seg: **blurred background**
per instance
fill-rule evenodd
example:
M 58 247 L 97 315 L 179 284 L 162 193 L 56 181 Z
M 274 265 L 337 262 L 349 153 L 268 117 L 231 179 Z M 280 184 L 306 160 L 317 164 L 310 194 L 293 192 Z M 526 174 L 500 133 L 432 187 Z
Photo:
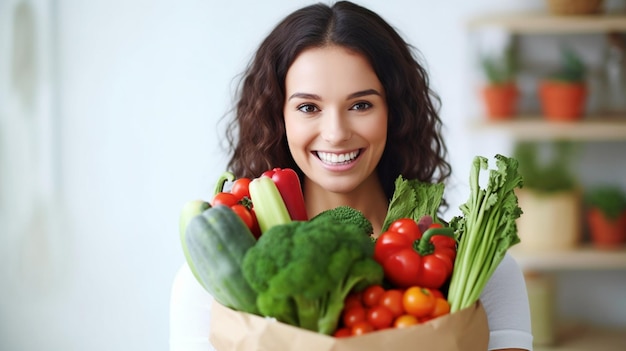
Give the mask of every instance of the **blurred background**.
M 312 1 L 113 0 L 0 0 L 0 350 L 168 350 L 170 286 L 184 260 L 178 236 L 178 215 L 186 200 L 209 199 L 217 177 L 225 170 L 226 156 L 221 146 L 224 124 L 219 121 L 230 110 L 237 80 L 260 41 L 283 16 Z M 467 180 L 474 155 L 514 154 L 531 161 L 554 153 L 557 165 L 534 179 L 554 179 L 548 192 L 557 192 L 564 183 L 577 192 L 572 212 L 533 202 L 524 202 L 524 212 L 541 212 L 544 216 L 520 227 L 523 244 L 515 254 L 527 274 L 537 344 L 562 349 L 623 350 L 626 343 L 626 253 L 622 241 L 611 247 L 594 245 L 582 212 L 586 205 L 584 193 L 599 184 L 626 190 L 626 109 L 619 101 L 626 101 L 623 36 L 611 42 L 608 32 L 626 33 L 623 0 L 604 1 L 595 16 L 601 20 L 537 21 L 550 12 L 547 0 L 479 0 L 470 2 L 413 0 L 357 1 L 386 18 L 419 50 L 443 106 L 441 112 L 454 172 L 446 194 L 451 205 L 447 215 L 454 216 L 470 194 Z M 536 85 L 550 71 L 561 66 L 563 47 L 571 49 L 584 65 L 589 94 L 580 120 L 567 124 L 546 122 Z M 480 90 L 491 80 L 482 59 L 491 55 L 506 63 L 508 48 L 515 49 L 515 65 L 510 66 L 520 92 L 515 112 L 490 115 Z M 530 14 L 509 21 L 500 14 Z M 567 143 L 565 156 L 561 155 L 555 141 Z M 609 90 L 619 96 L 608 101 Z

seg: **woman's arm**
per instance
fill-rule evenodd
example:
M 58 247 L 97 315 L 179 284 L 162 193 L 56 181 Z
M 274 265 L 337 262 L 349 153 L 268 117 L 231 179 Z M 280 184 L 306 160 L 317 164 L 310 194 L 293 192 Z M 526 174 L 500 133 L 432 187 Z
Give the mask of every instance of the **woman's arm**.
M 530 311 L 525 281 L 521 269 L 514 259 L 508 252 L 486 285 L 480 299 L 485 309 L 489 323 L 490 335 L 488 350 L 532 350 L 532 337 Z
M 169 339 L 170 351 L 213 351 L 214 349 L 209 342 L 210 315 L 213 298 L 198 282 L 186 263 L 178 271 L 173 283 L 170 302 L 170 335 Z

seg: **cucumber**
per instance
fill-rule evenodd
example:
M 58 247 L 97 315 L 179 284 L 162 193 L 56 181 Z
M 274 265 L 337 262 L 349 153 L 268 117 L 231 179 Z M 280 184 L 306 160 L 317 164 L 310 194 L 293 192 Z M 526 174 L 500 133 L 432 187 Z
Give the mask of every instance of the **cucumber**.
M 188 253 L 188 264 L 197 274 L 197 278 L 201 284 L 214 298 L 219 303 L 235 310 L 255 314 L 259 314 L 256 304 L 257 293 L 249 286 L 242 273 L 241 266 L 244 256 L 248 249 L 255 245 L 256 241 L 252 233 L 241 219 L 227 206 L 219 205 L 208 209 L 190 220 L 186 229 L 185 237 Z

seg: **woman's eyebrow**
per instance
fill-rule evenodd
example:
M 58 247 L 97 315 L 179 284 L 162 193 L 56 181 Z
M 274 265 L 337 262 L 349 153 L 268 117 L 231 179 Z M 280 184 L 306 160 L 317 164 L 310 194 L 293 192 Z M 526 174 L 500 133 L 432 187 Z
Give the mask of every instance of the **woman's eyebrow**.
M 373 89 L 366 89 L 368 90 L 359 91 L 348 95 L 347 100 L 348 100 L 365 96 L 372 95 L 376 95 L 381 96 L 381 95 L 377 90 Z
M 347 96 L 346 100 L 354 99 L 357 98 L 370 95 L 375 95 L 382 96 L 377 90 L 373 89 L 367 89 L 365 90 L 356 92 L 351 94 Z M 315 94 L 307 93 L 303 93 L 297 92 L 293 94 L 287 99 L 290 100 L 296 98 L 311 100 L 322 100 L 320 96 Z
M 290 100 L 294 98 L 298 98 L 310 100 L 321 100 L 321 98 L 319 95 L 307 93 L 294 93 L 287 99 Z

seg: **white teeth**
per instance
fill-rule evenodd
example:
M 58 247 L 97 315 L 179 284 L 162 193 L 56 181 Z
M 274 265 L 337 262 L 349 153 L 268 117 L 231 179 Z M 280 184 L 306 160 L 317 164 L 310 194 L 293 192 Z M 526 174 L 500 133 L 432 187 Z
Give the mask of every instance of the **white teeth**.
M 325 163 L 334 164 L 338 164 L 345 163 L 349 162 L 353 160 L 358 156 L 359 152 L 358 151 L 348 152 L 350 153 L 339 154 L 323 152 L 317 152 L 318 157 Z

